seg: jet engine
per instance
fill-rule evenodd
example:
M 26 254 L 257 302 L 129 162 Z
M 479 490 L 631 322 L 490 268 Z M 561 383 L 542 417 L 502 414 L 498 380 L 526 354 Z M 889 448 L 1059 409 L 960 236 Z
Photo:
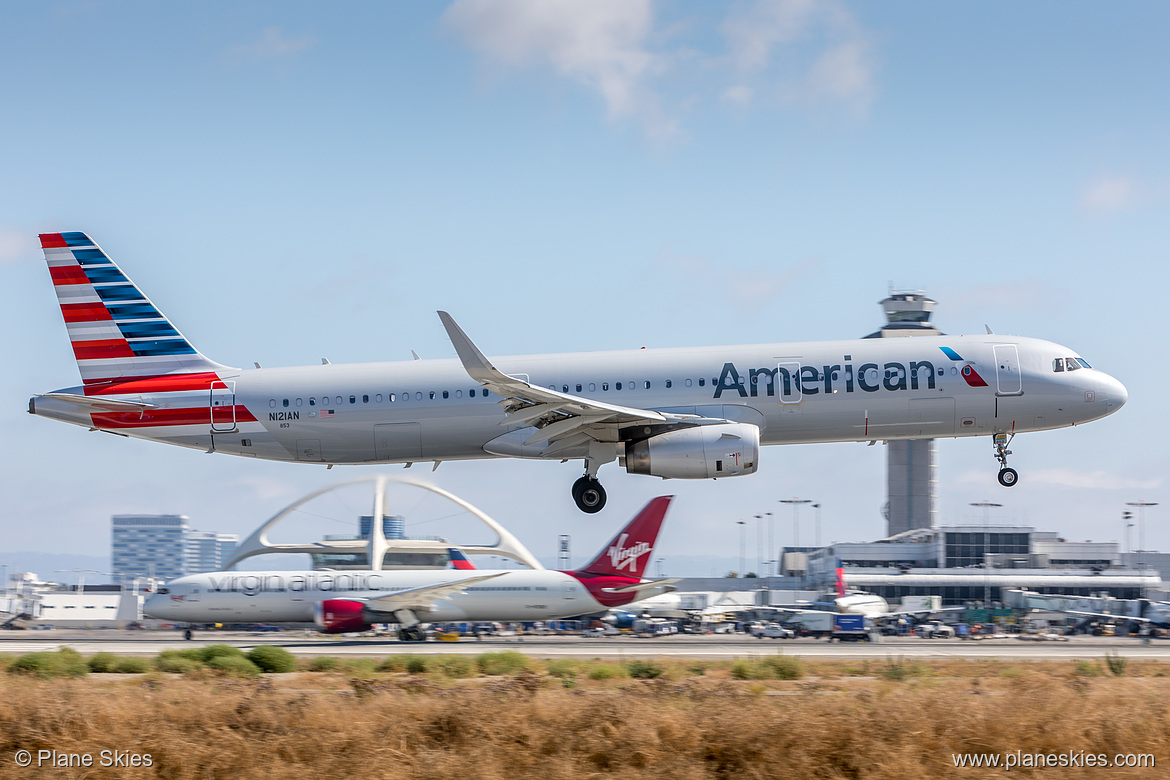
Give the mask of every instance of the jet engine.
M 734 423 L 730 422 L 677 429 L 626 443 L 624 464 L 628 473 L 650 475 L 667 478 L 692 479 L 716 478 L 750 474 L 757 470 L 759 450 L 759 427 L 748 423 Z
M 335 634 L 365 631 L 370 628 L 371 624 L 367 619 L 365 611 L 365 605 L 359 601 L 339 599 L 330 599 L 317 603 L 314 608 L 314 622 L 322 632 Z

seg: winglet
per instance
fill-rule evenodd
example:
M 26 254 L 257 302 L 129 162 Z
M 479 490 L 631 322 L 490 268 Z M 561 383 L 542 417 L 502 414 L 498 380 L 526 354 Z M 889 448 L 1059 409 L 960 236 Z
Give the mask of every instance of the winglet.
M 496 369 L 449 314 L 443 310 L 437 312 L 460 359 L 470 377 L 481 384 L 505 380 L 508 378 Z

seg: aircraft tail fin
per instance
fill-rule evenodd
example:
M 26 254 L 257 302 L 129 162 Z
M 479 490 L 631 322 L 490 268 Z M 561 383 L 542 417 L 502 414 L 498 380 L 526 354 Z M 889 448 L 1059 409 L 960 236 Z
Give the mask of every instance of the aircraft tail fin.
M 577 573 L 607 576 L 617 576 L 641 578 L 648 569 L 663 519 L 673 496 L 661 496 L 653 499 L 606 545 L 595 559 Z
M 118 380 L 180 373 L 211 372 L 228 369 L 200 354 L 141 291 L 85 233 L 80 232 L 42 233 L 40 239 L 83 382 L 87 385 Z
M 838 598 L 842 598 L 846 596 L 847 593 L 844 570 L 840 558 L 837 559 L 836 574 L 836 594 Z
M 460 549 L 451 547 L 453 548 L 448 548 L 448 558 L 453 568 L 457 570 L 476 570 L 477 568 Z

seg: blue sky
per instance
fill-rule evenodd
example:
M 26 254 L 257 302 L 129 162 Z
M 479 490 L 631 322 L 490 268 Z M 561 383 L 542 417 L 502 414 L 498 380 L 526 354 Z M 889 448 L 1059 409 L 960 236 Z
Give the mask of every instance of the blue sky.
M 185 512 L 199 529 L 245 532 L 304 491 L 372 471 L 244 461 L 95 434 L 24 414 L 29 395 L 74 384 L 78 378 L 35 235 L 40 231 L 87 230 L 205 354 L 230 365 L 312 363 L 454 356 L 434 311 L 448 309 L 488 354 L 846 338 L 875 331 L 888 285 L 924 289 L 940 302 L 935 320 L 946 333 L 994 331 L 1042 337 L 1068 345 L 1127 384 L 1131 401 L 1118 415 L 1082 428 L 1018 437 L 1013 447 L 1022 482 L 1009 492 L 998 487 L 988 440 L 940 442 L 940 518 L 946 524 L 983 519 L 968 503 L 989 498 L 1006 504 L 992 521 L 1031 523 L 1076 539 L 1119 540 L 1124 501 L 1163 501 L 1168 456 L 1156 431 L 1170 370 L 1155 354 L 1169 322 L 1164 303 L 1170 238 L 1170 104 L 1165 93 L 1167 8 L 1153 4 L 979 4 L 550 2 L 462 0 L 447 4 L 253 2 L 197 5 L 95 2 L 0 3 L 0 278 L 9 294 L 7 371 L 0 377 L 0 430 L 8 447 L 0 483 L 2 549 L 106 553 L 110 513 Z M 444 463 L 434 478 L 511 527 L 538 555 L 554 559 L 557 533 L 570 533 L 582 558 L 654 494 L 680 495 L 660 548 L 668 574 L 726 570 L 739 559 L 736 520 L 778 508 L 777 499 L 797 495 L 821 501 L 825 540 L 883 536 L 885 450 L 845 444 L 765 449 L 757 476 L 714 483 L 660 482 L 603 468 L 611 504 L 594 519 L 576 513 L 567 496 L 577 464 L 496 462 Z M 1170 548 L 1161 507 L 1148 512 L 1148 547 Z

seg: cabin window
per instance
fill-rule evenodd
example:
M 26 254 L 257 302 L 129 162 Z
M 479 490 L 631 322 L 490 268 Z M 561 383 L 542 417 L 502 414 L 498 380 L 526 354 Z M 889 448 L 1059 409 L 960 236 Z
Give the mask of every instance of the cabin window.
M 343 400 L 342 396 L 337 396 L 335 400 L 335 404 L 339 406 L 343 404 Z
M 315 398 L 311 397 L 308 400 L 309 406 L 315 406 L 316 402 Z
M 567 394 L 569 391 L 569 386 L 567 385 L 563 385 L 562 390 L 562 392 Z
M 602 390 L 604 391 L 608 391 L 609 387 L 609 386 L 608 382 L 604 382 L 603 384 L 602 382 Z
M 276 400 L 274 399 L 270 399 L 270 403 L 269 401 L 270 408 L 275 408 L 276 406 Z
M 636 389 L 636 382 L 631 380 L 627 385 L 627 389 L 631 390 Z
M 289 405 L 289 399 L 285 398 L 282 402 L 283 407 L 288 407 Z
M 296 400 L 295 398 L 295 405 L 300 408 L 303 404 L 303 402 L 301 398 L 297 398 Z
M 651 382 L 649 381 L 645 381 L 644 384 L 644 389 L 650 389 L 651 387 Z
M 423 397 L 423 395 L 421 391 L 416 391 L 415 396 L 416 400 L 420 400 L 421 401 Z
M 435 391 L 429 391 L 428 395 L 430 400 L 434 400 L 435 398 Z
M 449 399 L 449 391 L 445 390 L 443 391 L 442 392 L 442 397 L 445 399 Z
M 578 383 L 575 385 L 576 391 L 577 392 L 581 392 L 582 390 L 582 384 Z
M 356 397 L 355 395 L 351 395 L 350 397 L 349 395 L 349 402 L 351 405 L 356 403 Z
M 615 384 L 615 390 L 619 391 L 622 390 L 623 384 L 624 383 L 618 382 L 616 383 Z M 287 402 L 286 400 L 286 404 L 287 406 Z
M 688 388 L 692 386 L 692 380 L 688 378 L 684 381 L 685 387 L 689 387 Z
M 666 380 L 665 381 L 665 387 L 669 390 L 672 386 L 672 381 L 668 379 Z
M 363 394 L 362 398 L 362 402 L 365 403 L 369 403 L 369 395 L 367 394 Z
M 588 387 L 590 392 L 595 392 L 596 390 L 596 384 L 594 383 L 589 383 Z
M 375 395 L 375 402 L 377 403 L 381 403 L 382 401 L 382 395 L 379 393 Z
M 703 378 L 699 378 L 698 381 L 698 385 L 701 387 L 705 386 L 705 379 Z
M 389 393 L 387 396 L 387 400 L 392 403 L 395 402 L 396 398 L 394 393 Z
M 462 398 L 463 396 L 463 391 L 461 390 L 456 390 L 455 393 L 455 397 L 458 398 Z
M 470 389 L 469 392 L 469 397 L 473 398 L 476 397 L 476 390 L 474 389 Z

